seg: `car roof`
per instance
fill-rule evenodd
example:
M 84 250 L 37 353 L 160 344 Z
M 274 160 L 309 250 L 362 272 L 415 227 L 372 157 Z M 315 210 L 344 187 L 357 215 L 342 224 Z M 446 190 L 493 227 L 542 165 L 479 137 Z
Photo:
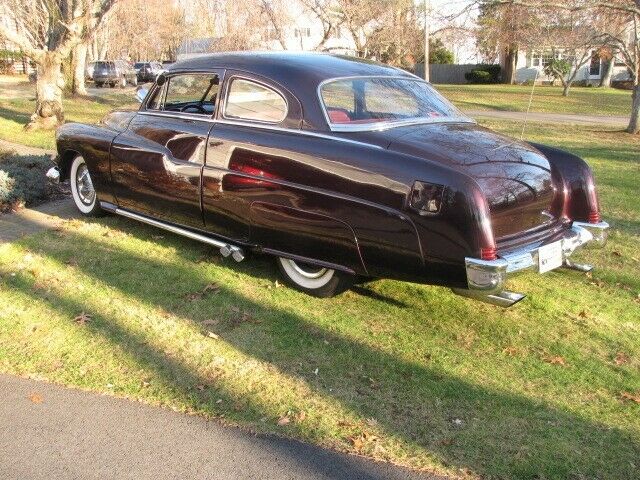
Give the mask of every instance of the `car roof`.
M 203 55 L 176 62 L 167 68 L 168 74 L 183 72 L 204 72 L 216 69 L 227 69 L 260 76 L 285 88 L 300 102 L 303 114 L 303 123 L 309 128 L 329 130 L 317 93 L 318 86 L 321 82 L 334 78 L 357 76 L 400 76 L 410 78 L 417 78 L 412 74 L 403 70 L 364 59 L 339 55 L 310 52 L 271 52 L 234 52 Z
M 403 70 L 364 59 L 346 56 L 311 52 L 239 52 L 219 53 L 199 56 L 176 62 L 168 68 L 168 72 L 181 71 L 207 71 L 208 69 L 223 68 L 239 70 L 264 76 L 290 88 L 292 81 L 317 84 L 331 78 L 349 76 L 405 76 L 412 77 L 413 75 Z

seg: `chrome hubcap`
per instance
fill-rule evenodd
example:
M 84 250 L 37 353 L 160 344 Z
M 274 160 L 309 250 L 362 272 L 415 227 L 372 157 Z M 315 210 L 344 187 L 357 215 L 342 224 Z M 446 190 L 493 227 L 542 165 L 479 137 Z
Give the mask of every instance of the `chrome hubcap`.
M 288 260 L 296 272 L 302 276 L 309 279 L 314 279 L 319 278 L 326 273 L 328 269 L 311 265 L 305 264 L 304 263 L 300 265 L 292 260 Z
M 95 192 L 87 166 L 84 164 L 78 167 L 76 175 L 76 184 L 78 196 L 82 203 L 86 205 L 91 205 L 95 198 Z

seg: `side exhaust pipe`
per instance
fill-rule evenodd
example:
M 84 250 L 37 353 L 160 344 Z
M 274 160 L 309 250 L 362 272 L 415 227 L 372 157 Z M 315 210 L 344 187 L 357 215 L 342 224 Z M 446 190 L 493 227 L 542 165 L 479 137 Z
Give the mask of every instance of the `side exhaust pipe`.
M 484 294 L 466 289 L 452 289 L 453 292 L 461 296 L 462 296 L 494 305 L 504 308 L 510 307 L 522 300 L 526 297 L 526 295 L 514 292 L 504 291 L 493 294 Z
M 225 257 L 231 256 L 237 262 L 241 262 L 246 257 L 243 249 L 237 246 L 206 236 L 200 234 L 183 228 L 125 210 L 111 205 L 105 202 L 101 202 L 101 207 L 116 214 L 142 222 L 192 239 L 198 241 L 211 245 L 220 249 L 221 255 Z

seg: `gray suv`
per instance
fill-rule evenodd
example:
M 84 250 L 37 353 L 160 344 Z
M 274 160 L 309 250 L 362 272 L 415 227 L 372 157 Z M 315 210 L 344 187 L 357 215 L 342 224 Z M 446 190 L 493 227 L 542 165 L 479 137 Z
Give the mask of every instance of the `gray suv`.
M 136 72 L 132 66 L 128 62 L 121 60 L 116 60 L 114 61 L 99 61 L 95 62 L 93 72 L 93 77 L 96 87 L 101 87 L 104 85 L 108 85 L 114 87 L 117 85 L 123 88 L 129 84 L 134 86 L 138 85 Z

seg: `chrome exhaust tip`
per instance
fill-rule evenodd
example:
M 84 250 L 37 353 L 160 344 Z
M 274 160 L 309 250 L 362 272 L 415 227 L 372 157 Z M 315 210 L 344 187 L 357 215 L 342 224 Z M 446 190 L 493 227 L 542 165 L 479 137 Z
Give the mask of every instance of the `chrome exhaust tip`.
M 524 299 L 526 295 L 515 292 L 503 291 L 493 294 L 484 294 L 466 289 L 452 289 L 453 292 L 459 295 L 469 298 L 487 303 L 504 308 L 510 307 Z
M 220 254 L 226 258 L 230 256 L 237 262 L 240 262 L 244 260 L 245 256 L 244 252 L 241 248 L 230 245 L 225 245 L 220 248 Z

